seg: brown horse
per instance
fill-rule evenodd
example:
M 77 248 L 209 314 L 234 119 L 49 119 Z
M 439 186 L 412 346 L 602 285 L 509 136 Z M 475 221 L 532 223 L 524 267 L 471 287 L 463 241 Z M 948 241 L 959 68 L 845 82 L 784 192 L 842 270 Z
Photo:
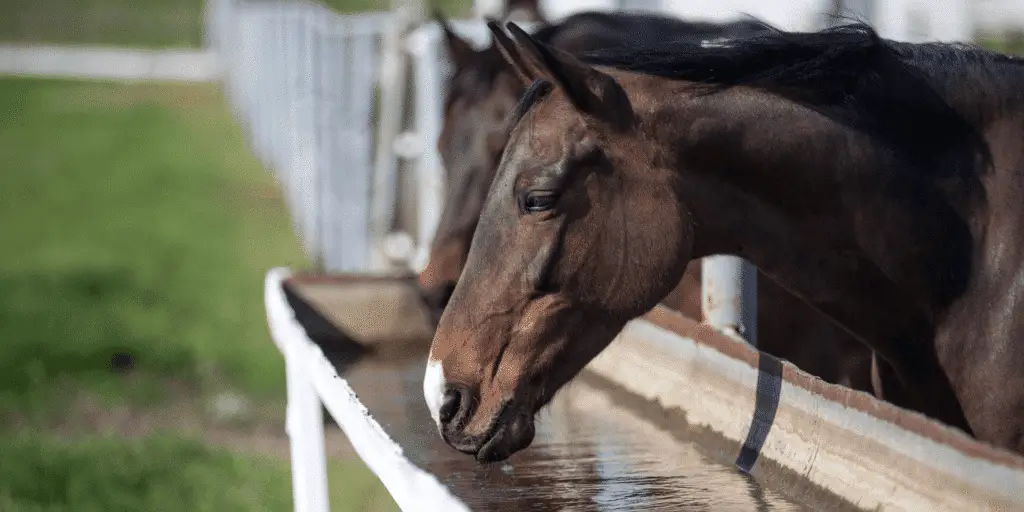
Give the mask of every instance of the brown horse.
M 863 341 L 890 364 L 907 395 L 920 410 L 995 445 L 1024 453 L 1024 102 L 1022 61 L 962 45 L 901 43 L 883 40 L 868 26 L 855 24 L 814 33 L 775 32 L 708 48 L 669 40 L 651 41 L 580 59 L 536 40 L 511 23 L 515 43 L 493 22 L 492 32 L 528 90 L 514 110 L 507 144 L 485 203 L 464 270 L 438 325 L 425 374 L 424 394 L 446 442 L 482 461 L 501 460 L 531 443 L 535 413 L 613 339 L 625 323 L 651 309 L 679 280 L 689 259 L 723 253 L 742 256 Z
M 418 276 L 424 300 L 438 319 L 462 271 L 483 202 L 497 168 L 505 140 L 506 118 L 525 88 L 495 46 L 478 51 L 453 32 L 443 16 L 435 15 L 442 27 L 453 69 L 445 102 L 444 124 L 438 142 L 438 149 L 447 172 L 446 200 L 432 246 L 427 266 Z M 758 343 L 760 349 L 784 359 L 827 381 L 870 392 L 870 350 L 831 321 L 767 278 L 758 279 Z M 744 37 L 767 29 L 750 21 L 727 24 L 690 23 L 671 18 L 649 15 L 581 13 L 569 17 L 561 23 L 540 29 L 533 37 L 563 49 L 569 48 L 575 53 L 626 43 L 641 34 L 684 32 L 685 36 L 697 42 L 710 39 Z M 688 266 L 679 285 L 662 303 L 692 318 L 702 320 L 700 304 L 701 276 L 699 260 Z

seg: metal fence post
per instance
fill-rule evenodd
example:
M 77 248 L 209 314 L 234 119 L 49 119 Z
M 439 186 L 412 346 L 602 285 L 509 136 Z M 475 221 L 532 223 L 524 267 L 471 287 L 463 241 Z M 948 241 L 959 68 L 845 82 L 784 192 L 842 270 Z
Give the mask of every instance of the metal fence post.
M 728 255 L 714 255 L 702 259 L 702 311 L 705 322 L 722 331 L 742 338 L 752 345 L 756 347 L 757 321 L 757 270 L 755 266 L 736 256 Z

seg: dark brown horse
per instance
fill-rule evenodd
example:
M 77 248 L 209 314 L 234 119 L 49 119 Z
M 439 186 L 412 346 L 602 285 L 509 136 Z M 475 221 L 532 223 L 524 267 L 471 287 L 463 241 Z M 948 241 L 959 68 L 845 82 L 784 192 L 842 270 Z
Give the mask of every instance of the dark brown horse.
M 918 409 L 998 446 L 1024 453 L 1024 93 L 1023 61 L 961 45 L 900 43 L 883 40 L 867 25 L 851 25 L 814 33 L 777 32 L 706 48 L 686 42 L 656 41 L 580 59 L 535 40 L 512 24 L 515 43 L 494 23 L 491 29 L 528 89 L 515 109 L 506 147 L 485 203 L 464 270 L 436 330 L 425 377 L 426 399 L 448 444 L 483 461 L 502 459 L 531 443 L 535 413 L 631 320 L 651 309 L 679 280 L 689 259 L 724 253 L 741 255 L 874 349 L 891 367 Z
M 438 15 L 454 68 L 446 97 L 444 122 L 437 146 L 447 171 L 446 201 L 435 236 L 427 266 L 419 275 L 419 282 L 428 306 L 439 317 L 462 270 L 486 194 L 497 168 L 506 137 L 506 118 L 525 88 L 495 46 L 478 51 L 452 31 L 444 18 Z M 824 380 L 871 392 L 870 350 L 825 317 L 763 275 L 758 281 L 758 348 L 785 359 Z M 634 39 L 659 33 L 683 34 L 696 42 L 725 38 L 745 37 L 767 29 L 753 22 L 726 24 L 691 23 L 671 18 L 649 15 L 581 13 L 569 17 L 561 23 L 540 29 L 533 37 L 574 53 L 626 44 Z M 700 304 L 701 281 L 700 262 L 695 260 L 687 269 L 679 285 L 662 303 L 692 318 L 702 319 Z

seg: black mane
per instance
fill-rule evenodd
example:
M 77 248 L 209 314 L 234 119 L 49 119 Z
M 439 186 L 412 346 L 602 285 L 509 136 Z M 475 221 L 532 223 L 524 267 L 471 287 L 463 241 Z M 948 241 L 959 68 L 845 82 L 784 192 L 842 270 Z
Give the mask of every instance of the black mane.
M 922 167 L 951 168 L 942 161 L 962 160 L 960 168 L 968 168 L 973 154 L 990 163 L 990 156 L 980 131 L 984 124 L 1007 113 L 1024 110 L 1024 63 L 1022 59 L 988 51 L 973 45 L 957 43 L 914 44 L 884 40 L 868 24 L 853 23 L 808 33 L 790 32 L 772 28 L 751 36 L 732 39 L 712 45 L 695 43 L 685 38 L 599 50 L 579 55 L 587 63 L 700 84 L 697 92 L 714 93 L 733 86 L 747 86 L 765 90 L 804 105 L 869 136 L 895 154 L 908 155 Z M 963 150 L 965 143 L 974 149 Z
M 768 27 L 759 21 L 747 20 L 719 23 L 686 21 L 673 17 L 644 12 L 583 12 L 574 14 L 555 24 L 544 25 L 531 34 L 539 42 L 558 47 L 573 54 L 581 55 L 586 52 L 601 49 L 643 47 L 673 37 L 699 43 L 703 40 L 746 37 L 763 31 Z M 450 81 L 450 92 L 447 96 L 445 109 L 456 98 L 480 99 L 487 96 L 498 78 L 511 70 L 497 48 L 492 45 L 477 52 L 471 64 L 456 70 Z
M 735 38 L 711 45 L 699 43 L 685 37 L 586 52 L 579 57 L 587 63 L 674 79 L 700 83 L 712 90 L 739 85 L 794 92 L 801 91 L 821 102 L 843 101 L 851 94 L 892 71 L 891 65 L 896 63 L 943 93 L 968 92 L 975 95 L 981 87 L 994 95 L 1017 94 L 1024 70 L 1021 59 L 991 52 L 972 45 L 935 43 L 921 44 L 901 43 L 882 39 L 871 26 L 861 23 L 851 23 L 814 32 L 786 32 L 764 24 L 765 31 L 747 37 Z M 965 79 L 972 82 L 970 91 L 955 91 L 963 88 Z

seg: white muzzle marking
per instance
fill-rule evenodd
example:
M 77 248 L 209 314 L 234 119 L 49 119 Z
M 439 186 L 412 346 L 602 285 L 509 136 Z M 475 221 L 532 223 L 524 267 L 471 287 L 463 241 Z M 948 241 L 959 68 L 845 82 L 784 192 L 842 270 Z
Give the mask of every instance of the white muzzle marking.
M 443 402 L 445 384 L 445 380 L 442 367 L 441 362 L 428 358 L 423 384 L 424 397 L 432 418 L 440 430 L 440 409 Z

